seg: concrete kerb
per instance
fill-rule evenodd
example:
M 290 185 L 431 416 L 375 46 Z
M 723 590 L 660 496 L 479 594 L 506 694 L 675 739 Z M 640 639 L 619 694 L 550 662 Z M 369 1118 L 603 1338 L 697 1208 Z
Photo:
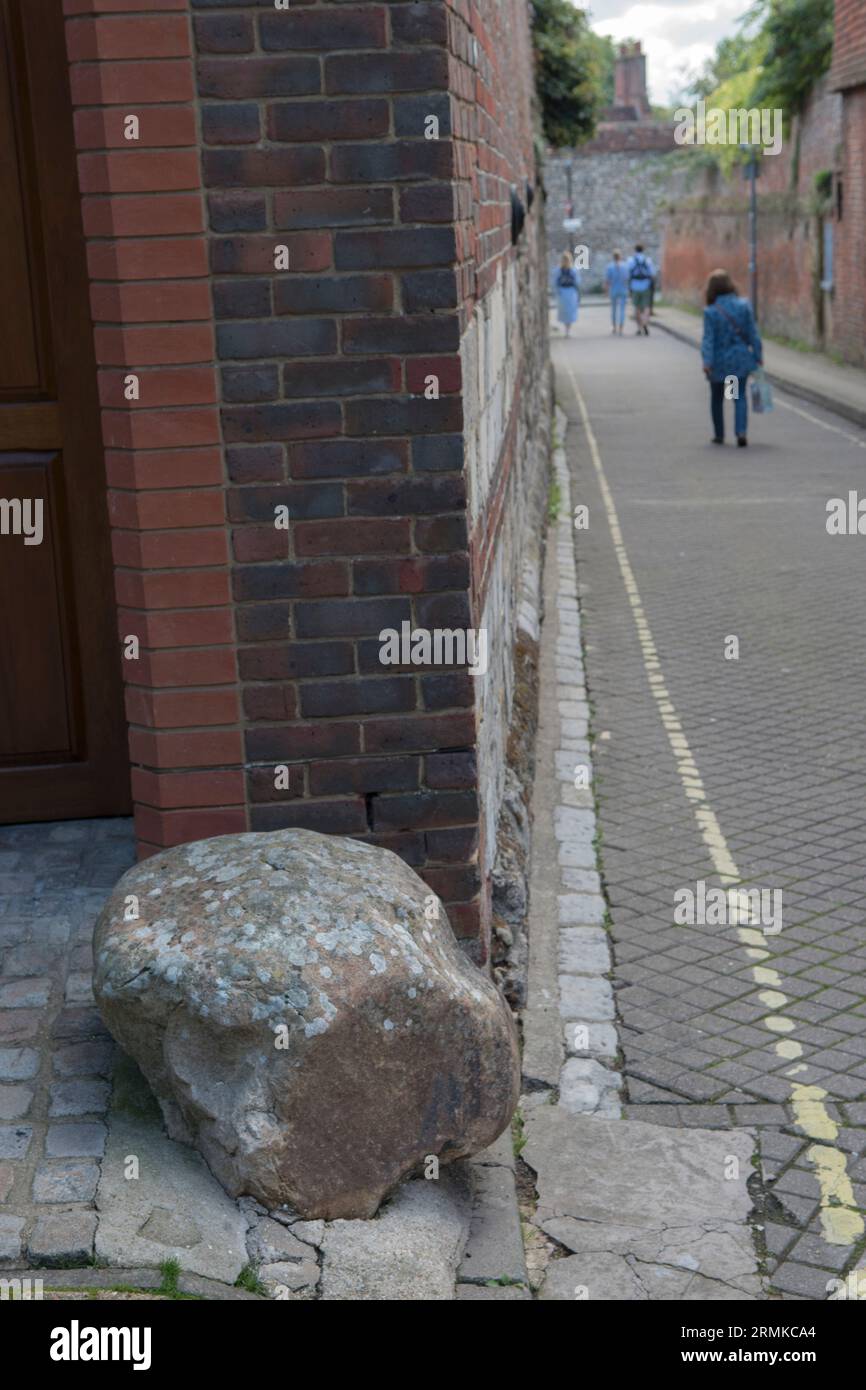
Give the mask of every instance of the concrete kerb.
M 765 366 L 766 377 L 776 388 L 816 406 L 832 411 L 862 428 L 866 428 L 866 411 L 842 397 L 819 390 L 787 375 Z M 696 326 L 693 334 L 663 319 L 664 308 L 655 312 L 651 320 L 651 326 L 659 328 L 670 336 L 696 349 L 700 349 L 700 332 Z

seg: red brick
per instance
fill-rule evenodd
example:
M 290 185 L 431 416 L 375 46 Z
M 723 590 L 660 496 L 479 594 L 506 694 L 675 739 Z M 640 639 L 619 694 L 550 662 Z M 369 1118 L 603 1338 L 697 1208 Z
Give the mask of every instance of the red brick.
M 90 297 L 94 320 L 101 323 L 171 322 L 195 320 L 210 320 L 211 314 L 210 290 L 207 282 L 164 281 L 157 283 L 91 284 Z
M 235 558 L 239 563 L 284 559 L 288 557 L 289 542 L 287 532 L 268 527 L 247 526 L 234 529 L 232 543 Z
M 232 643 L 234 639 L 233 612 L 230 608 L 204 610 L 198 609 L 180 612 L 146 612 L 121 608 L 118 612 L 118 630 L 121 636 L 137 635 L 145 648 L 188 648 Z
M 179 238 L 123 239 L 116 242 L 92 242 L 88 248 L 88 266 L 92 280 L 122 280 L 131 281 L 192 278 L 207 275 L 207 253 L 203 239 L 199 236 Z
M 83 194 L 109 193 L 113 194 L 172 191 L 196 189 L 201 185 L 197 151 L 183 149 L 166 152 L 132 148 L 110 153 L 86 153 L 78 155 L 79 186 Z
M 207 404 L 217 400 L 215 372 L 211 366 L 184 368 L 162 368 L 132 373 L 121 370 L 101 370 L 98 374 L 100 400 L 103 406 L 122 409 L 153 408 L 157 406 Z M 138 376 L 140 397 L 137 402 L 130 402 L 125 398 L 126 382 L 130 373 Z
M 413 359 L 406 362 L 406 386 L 410 393 L 424 395 L 427 378 L 432 375 L 438 377 L 438 387 L 440 394 L 460 392 L 462 387 L 461 360 L 457 354 L 446 357 L 432 357 L 426 360 Z
M 371 521 L 334 519 L 320 522 L 298 522 L 294 528 L 296 553 L 300 556 L 327 555 L 391 554 L 409 551 L 410 520 L 401 518 L 397 519 Z
M 88 237 L 105 237 L 194 234 L 204 229 L 203 199 L 196 193 L 154 195 L 148 194 L 137 196 L 89 196 L 82 199 L 84 231 Z
M 241 833 L 246 829 L 246 812 L 243 807 L 194 811 L 189 810 L 169 811 L 157 811 L 147 807 L 137 807 L 135 813 L 135 833 L 147 843 L 168 847 L 214 836 Z
M 136 686 L 127 686 L 125 693 L 126 712 L 130 723 L 161 729 L 189 728 L 198 726 L 225 725 L 237 722 L 239 715 L 238 693 L 232 688 L 225 687 L 215 691 L 189 690 L 173 690 L 149 691 Z
M 136 680 L 151 687 L 231 684 L 237 682 L 237 662 L 235 649 L 231 647 L 205 647 L 182 650 L 156 650 L 143 653 L 135 671 Z
M 189 36 L 186 21 L 181 17 L 165 16 L 161 18 L 92 18 L 73 19 L 66 25 L 66 45 L 70 63 L 95 59 L 103 60 L 181 57 L 189 53 Z
M 179 571 L 158 571 L 118 570 L 115 574 L 115 589 L 118 603 L 126 607 L 144 609 L 211 608 L 229 602 L 229 578 L 226 568 L 195 568 Z
M 131 410 L 103 410 L 103 437 L 108 447 L 126 447 L 138 449 L 176 448 L 185 445 L 192 447 L 220 442 L 220 433 L 218 411 L 214 408 L 189 408 L 181 410 L 158 409 L 154 410 L 137 407 Z
M 101 364 L 144 368 L 149 366 L 178 363 L 211 363 L 215 354 L 214 337 L 212 324 L 190 324 L 164 325 L 158 328 L 115 327 L 98 327 L 94 333 L 97 362 Z
M 156 773 L 136 766 L 131 773 L 132 791 L 135 801 L 157 809 L 198 808 L 217 806 L 244 805 L 244 772 L 240 769 L 174 773 Z
M 114 525 L 139 529 L 169 529 L 223 524 L 224 518 L 224 504 L 222 491 L 218 489 L 179 489 L 173 490 L 161 490 L 136 494 L 109 491 L 109 512 Z
M 329 269 L 331 262 L 331 237 L 326 231 L 313 234 L 308 233 L 259 236 L 246 236 L 239 238 L 215 238 L 211 244 L 211 265 L 214 272 L 220 274 L 243 273 L 261 273 L 278 276 Z M 275 270 L 275 248 L 284 245 L 288 250 L 288 270 Z
M 105 457 L 108 488 L 136 490 L 178 488 L 201 488 L 221 484 L 223 477 L 222 457 L 219 449 L 188 449 L 144 452 L 126 452 L 108 451 Z M 117 525 L 138 525 L 137 514 L 133 505 L 117 503 Z M 224 511 L 220 508 L 218 514 L 211 514 L 198 524 L 206 525 L 222 520 Z
M 139 117 L 138 139 L 127 139 L 127 118 L 131 113 L 118 109 L 87 108 L 76 111 L 74 117 L 76 144 L 79 149 L 118 149 L 130 152 L 144 150 L 150 147 L 194 146 L 197 142 L 197 127 L 193 107 L 184 105 L 148 107 Z
M 248 720 L 276 723 L 294 719 L 297 714 L 297 697 L 295 689 L 289 685 L 275 683 L 261 686 L 246 686 L 243 695 L 243 705 L 244 713 Z
M 115 562 L 119 566 L 147 570 L 213 566 L 228 563 L 228 538 L 224 528 L 197 528 L 189 530 L 149 531 L 144 532 L 116 530 L 112 533 L 112 550 Z
M 192 65 L 188 59 L 167 59 L 154 61 L 128 62 L 91 62 L 75 63 L 70 66 L 70 85 L 73 104 L 77 106 L 108 105 L 121 104 L 127 107 L 149 104 L 191 101 L 194 96 Z
M 154 769 L 173 768 L 190 768 L 243 765 L 242 735 L 236 730 L 162 731 L 134 728 L 129 731 L 130 754 L 132 762 Z

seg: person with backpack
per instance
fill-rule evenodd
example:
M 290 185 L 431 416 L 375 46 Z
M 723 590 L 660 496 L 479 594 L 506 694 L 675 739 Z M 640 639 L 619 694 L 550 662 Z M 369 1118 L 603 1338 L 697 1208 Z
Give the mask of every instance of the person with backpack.
M 579 274 L 575 268 L 571 254 L 566 251 L 562 256 L 559 268 L 554 273 L 553 281 L 557 299 L 559 321 L 563 326 L 566 337 L 570 336 L 570 328 L 576 321 L 578 316 L 580 283 Z
M 716 269 L 710 276 L 706 288 L 702 348 L 703 370 L 710 384 L 711 402 L 711 415 L 714 431 L 712 442 L 718 445 L 724 444 L 724 404 L 726 380 L 736 379 L 735 412 L 735 430 L 738 447 L 746 447 L 748 415 L 747 384 L 750 373 L 763 364 L 763 346 L 749 301 L 740 297 L 730 276 L 724 269 Z
M 629 289 L 634 307 L 638 335 L 649 336 L 648 322 L 651 303 L 651 292 L 656 272 L 652 260 L 645 254 L 642 244 L 637 244 L 633 255 L 627 263 Z
M 620 250 L 613 250 L 612 259 L 605 270 L 605 281 L 608 291 L 611 305 L 612 333 L 621 336 L 623 332 L 629 284 L 628 272 Z

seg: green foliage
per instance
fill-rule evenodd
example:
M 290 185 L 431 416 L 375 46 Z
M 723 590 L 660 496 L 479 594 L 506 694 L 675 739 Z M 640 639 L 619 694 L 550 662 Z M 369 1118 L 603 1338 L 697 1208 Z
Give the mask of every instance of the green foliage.
M 162 1278 L 161 1283 L 157 1292 L 169 1298 L 175 1298 L 179 1297 L 178 1280 L 182 1268 L 176 1259 L 168 1259 L 159 1266 Z
M 530 0 L 536 71 L 536 83 L 540 101 L 545 139 L 554 147 L 568 147 L 591 137 L 602 107 L 613 100 L 614 54 L 612 40 L 596 35 L 590 28 L 586 11 L 574 7 L 569 0 Z
M 762 61 L 765 42 L 762 34 L 748 35 L 742 31 L 733 36 L 722 39 L 718 44 L 713 57 L 707 60 L 701 73 L 690 84 L 688 93 L 696 99 L 710 100 L 722 85 L 746 71 L 753 68 Z
M 763 17 L 762 36 L 766 45 L 763 67 L 756 91 L 756 100 L 758 105 L 782 108 L 787 118 L 802 111 L 811 89 L 829 67 L 832 57 L 834 30 L 834 0 L 761 0 L 752 13 Z
M 235 1282 L 235 1287 L 241 1288 L 249 1292 L 264 1295 L 266 1290 L 260 1281 L 256 1271 L 251 1264 L 247 1264 L 241 1271 Z

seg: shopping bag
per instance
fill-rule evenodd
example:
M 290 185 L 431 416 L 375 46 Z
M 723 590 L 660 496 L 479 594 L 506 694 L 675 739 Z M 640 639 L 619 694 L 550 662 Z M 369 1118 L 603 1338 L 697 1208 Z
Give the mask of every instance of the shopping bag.
M 763 368 L 758 368 L 751 379 L 751 403 L 754 413 L 770 413 L 774 407 L 772 387 L 765 374 Z

